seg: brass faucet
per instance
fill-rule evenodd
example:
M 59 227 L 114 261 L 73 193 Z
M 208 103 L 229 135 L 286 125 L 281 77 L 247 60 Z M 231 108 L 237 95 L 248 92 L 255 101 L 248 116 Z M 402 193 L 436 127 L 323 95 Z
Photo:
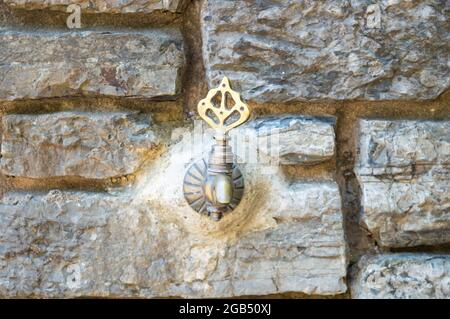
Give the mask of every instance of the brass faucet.
M 218 88 L 212 89 L 208 92 L 207 96 L 198 103 L 198 111 L 201 118 L 215 130 L 214 138 L 216 143 L 212 148 L 207 162 L 203 159 L 191 165 L 186 173 L 183 187 L 184 195 L 189 205 L 199 213 L 208 215 L 215 221 L 220 220 L 224 214 L 233 210 L 239 203 L 243 195 L 244 189 L 243 177 L 235 162 L 235 157 L 229 144 L 228 131 L 246 122 L 250 114 L 248 106 L 241 99 L 239 94 L 231 89 L 228 78 L 224 77 Z M 213 104 L 216 96 L 220 96 L 220 105 Z M 232 100 L 232 107 L 230 103 L 230 96 Z

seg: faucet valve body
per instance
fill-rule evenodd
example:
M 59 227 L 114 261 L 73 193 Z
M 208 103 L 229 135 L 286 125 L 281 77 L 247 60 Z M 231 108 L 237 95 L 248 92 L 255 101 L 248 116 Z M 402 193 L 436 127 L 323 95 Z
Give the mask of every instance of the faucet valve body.
M 228 205 L 230 205 L 232 199 L 233 193 L 232 175 L 235 164 L 234 163 L 234 155 L 231 146 L 228 144 L 229 138 L 226 134 L 222 136 L 214 136 L 217 144 L 213 145 L 210 153 L 207 168 L 207 177 L 203 187 L 207 202 L 206 208 L 213 220 L 218 220 L 229 210 Z

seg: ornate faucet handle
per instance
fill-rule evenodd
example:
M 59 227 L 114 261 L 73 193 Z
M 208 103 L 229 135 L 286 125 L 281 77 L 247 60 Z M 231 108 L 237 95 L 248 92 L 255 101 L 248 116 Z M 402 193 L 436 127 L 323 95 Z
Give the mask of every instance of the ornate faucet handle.
M 230 130 L 244 123 L 248 120 L 250 113 L 248 106 L 241 99 L 239 93 L 231 89 L 228 78 L 224 76 L 218 88 L 212 89 L 208 92 L 207 96 L 198 103 L 198 112 L 202 119 L 210 125 L 215 130 L 224 134 Z M 216 96 L 220 96 L 220 105 L 215 105 L 213 100 Z M 233 102 L 231 108 L 229 105 L 229 97 L 231 97 Z

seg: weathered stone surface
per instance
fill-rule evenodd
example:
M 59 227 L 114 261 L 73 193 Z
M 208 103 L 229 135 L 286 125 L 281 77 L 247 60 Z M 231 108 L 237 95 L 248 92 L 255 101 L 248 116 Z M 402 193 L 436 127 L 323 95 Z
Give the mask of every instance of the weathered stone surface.
M 360 261 L 356 267 L 356 275 L 352 283 L 352 297 L 362 299 L 411 299 L 450 298 L 450 255 L 400 253 L 402 254 L 389 254 L 379 255 L 372 257 L 365 257 Z
M 182 37 L 178 30 L 166 29 L 156 29 L 147 31 L 102 32 L 98 31 L 58 32 L 46 31 L 33 32 L 8 30 L 0 32 L 0 99 L 10 100 L 83 95 L 96 95 L 153 98 L 173 98 L 178 92 L 178 83 L 183 65 L 184 58 Z
M 284 190 L 279 190 L 277 194 L 271 194 L 272 205 L 261 209 L 260 213 L 264 214 L 269 213 L 278 226 L 269 229 L 250 233 L 238 238 L 236 247 L 232 247 L 231 251 L 236 254 L 236 260 L 234 277 L 238 279 L 233 284 L 235 295 L 254 295 L 279 292 L 298 291 L 310 294 L 331 294 L 342 293 L 346 290 L 344 280 L 346 273 L 345 264 L 345 241 L 343 237 L 342 218 L 340 211 L 341 206 L 339 192 L 337 185 L 333 183 L 297 183 Z
M 363 221 L 380 245 L 390 247 L 400 247 L 444 244 L 450 242 L 450 208 L 449 181 L 423 182 L 390 182 L 364 181 L 362 185 L 363 197 Z
M 360 120 L 359 125 L 360 137 L 360 152 L 358 164 L 358 171 L 360 175 L 380 176 L 385 175 L 395 175 L 400 179 L 411 178 L 412 176 L 424 173 L 420 171 L 414 171 L 414 167 L 421 166 L 430 166 L 432 167 L 450 165 L 450 121 L 423 121 L 401 120 Z
M 185 152 L 184 142 L 174 142 L 167 152 L 145 169 L 134 185 L 119 193 L 93 193 L 52 191 L 46 194 L 7 193 L 0 202 L 0 295 L 4 297 L 38 297 L 114 296 L 153 297 L 175 296 L 192 297 L 218 297 L 277 293 L 293 291 L 314 294 L 332 295 L 345 292 L 346 260 L 339 189 L 334 182 L 309 183 L 299 182 L 291 185 L 279 171 L 271 175 L 264 174 L 261 169 L 241 167 L 245 176 L 246 192 L 240 206 L 217 223 L 192 211 L 184 200 L 181 187 L 186 166 L 192 154 Z
M 41 10 L 45 9 L 65 11 L 68 5 L 77 4 L 86 12 L 105 13 L 135 13 L 140 12 L 147 13 L 159 10 L 166 10 L 174 12 L 180 12 L 184 7 L 188 1 L 186 0 L 103 0 L 24 0 L 3 0 L 7 5 L 13 8 L 32 10 Z
M 139 168 L 145 158 L 151 154 L 159 143 L 157 132 L 154 128 L 148 115 L 142 116 L 119 112 L 107 113 L 62 112 L 58 113 L 38 115 L 5 115 L 2 120 L 2 137 L 0 167 L 2 174 L 34 178 L 43 177 L 66 176 L 79 176 L 89 178 L 104 178 L 134 173 Z
M 203 48 L 206 74 L 211 87 L 225 74 L 230 78 L 235 88 L 243 92 L 243 97 L 260 102 L 282 102 L 296 100 L 323 99 L 368 99 L 373 100 L 396 99 L 433 99 L 449 87 L 450 81 L 448 58 L 450 34 L 447 23 L 448 5 L 446 1 L 393 1 L 389 0 L 337 1 L 296 1 L 280 0 L 254 1 L 237 0 L 230 1 L 210 0 L 204 2 L 202 13 Z
M 278 162 L 281 164 L 314 164 L 329 160 L 335 156 L 335 134 L 334 130 L 335 118 L 331 117 L 315 117 L 291 115 L 281 115 L 283 116 L 270 117 L 253 120 L 243 127 L 243 131 L 238 131 L 235 135 L 247 135 L 251 138 L 253 135 L 255 139 L 249 142 L 256 143 L 260 156 L 270 157 L 262 160 L 274 163 Z M 237 150 L 238 155 L 240 150 Z
M 375 120 L 360 120 L 360 153 L 356 171 L 362 190 L 363 221 L 382 246 L 396 247 L 441 244 L 450 242 L 450 121 L 397 121 Z

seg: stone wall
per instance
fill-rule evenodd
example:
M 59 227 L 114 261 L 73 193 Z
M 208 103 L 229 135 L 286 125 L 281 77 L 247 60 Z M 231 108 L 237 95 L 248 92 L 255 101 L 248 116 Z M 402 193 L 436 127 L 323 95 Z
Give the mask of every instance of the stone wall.
M 449 2 L 437 0 L 407 1 L 308 1 L 181 0 L 173 1 L 81 1 L 0 0 L 0 296 L 4 298 L 101 297 L 211 297 L 276 296 L 287 298 L 450 298 L 450 62 Z M 238 208 L 217 223 L 194 212 L 184 200 L 182 185 L 187 166 L 210 150 L 210 132 L 195 140 L 206 128 L 200 125 L 195 106 L 225 76 L 229 77 L 234 90 L 241 92 L 252 113 L 250 121 L 232 134 L 245 183 L 245 194 Z M 69 4 L 78 4 L 81 12 L 81 29 L 69 29 L 66 25 Z M 256 160 L 245 152 L 256 147 Z M 276 147 L 267 142 L 276 137 Z

